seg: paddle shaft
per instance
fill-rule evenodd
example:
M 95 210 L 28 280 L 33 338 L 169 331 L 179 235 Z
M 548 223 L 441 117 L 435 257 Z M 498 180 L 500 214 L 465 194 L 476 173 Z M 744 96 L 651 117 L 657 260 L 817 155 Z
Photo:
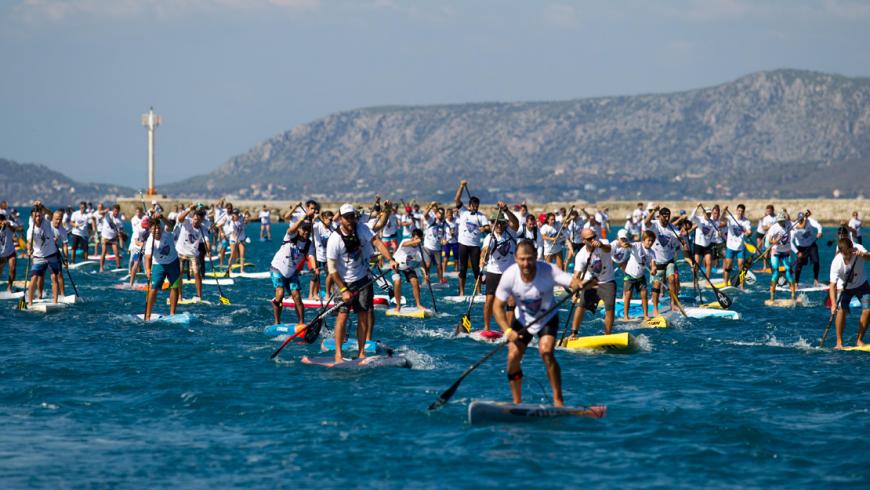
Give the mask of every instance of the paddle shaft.
M 827 324 L 820 342 L 820 348 L 823 347 L 832 324 L 841 306 L 840 304 L 843 292 L 848 284 L 852 279 L 855 267 L 858 260 L 857 254 L 849 270 L 843 287 L 838 293 L 836 299 L 835 311 L 831 315 Z
M 28 261 L 26 269 L 25 280 L 24 294 L 18 302 L 17 307 L 18 310 L 22 310 L 27 308 L 27 300 L 29 297 L 29 285 L 30 273 L 32 262 L 32 253 L 33 233 L 36 231 L 31 228 L 31 234 L 27 243 L 27 253 Z M 30 218 L 33 222 L 33 212 L 31 212 Z
M 75 282 L 72 277 L 69 269 L 68 262 L 65 256 L 59 247 L 58 252 L 60 253 L 62 261 L 68 277 L 74 290 L 76 297 L 81 298 L 76 286 Z
M 212 273 L 216 275 L 215 280 L 219 293 L 219 299 L 221 303 L 229 304 L 230 303 L 229 299 L 224 296 L 222 290 L 220 283 L 221 278 L 217 276 L 214 265 L 213 260 L 210 261 L 210 264 L 212 269 Z M 229 268 L 227 273 L 229 274 Z
M 564 326 L 563 327 L 563 332 L 561 336 L 557 345 L 561 345 L 567 335 L 569 328 L 569 324 L 573 319 L 573 315 L 576 305 L 576 301 L 572 301 L 572 305 L 570 309 Z M 591 262 L 591 253 L 587 260 L 583 270 L 579 275 L 579 279 L 582 281 L 585 277 L 585 275 Z M 584 299 L 580 298 L 581 302 Z
M 435 410 L 446 404 L 457 390 L 464 379 L 472 372 L 506 346 L 506 342 L 500 344 L 480 359 L 466 369 L 455 382 L 436 399 L 428 408 L 429 411 Z M 535 318 L 527 325 L 517 333 L 520 334 L 527 332 L 530 327 L 544 318 L 561 306 L 563 303 L 572 297 L 574 292 L 569 289 L 569 294 L 557 302 L 543 313 Z
M 432 288 L 431 281 L 431 276 L 428 269 L 430 268 L 426 264 L 426 272 L 425 276 L 428 288 L 432 302 L 433 310 L 437 313 L 438 311 L 435 297 L 434 292 Z M 421 255 L 421 259 L 424 259 L 424 254 L 423 250 L 422 245 L 418 246 Z
M 465 314 L 461 317 L 460 322 L 455 331 L 455 335 L 459 333 L 460 328 L 464 328 L 464 324 L 467 320 L 470 325 L 470 313 L 473 306 L 474 300 L 481 282 L 481 280 L 485 272 L 485 269 L 494 248 L 493 243 L 490 243 L 484 258 L 484 267 L 477 276 L 473 290 L 469 300 Z

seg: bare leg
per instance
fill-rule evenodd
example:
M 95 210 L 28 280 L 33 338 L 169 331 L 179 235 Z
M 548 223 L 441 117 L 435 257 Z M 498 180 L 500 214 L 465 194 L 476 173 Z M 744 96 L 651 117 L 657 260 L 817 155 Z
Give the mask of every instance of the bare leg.
M 283 307 L 284 288 L 276 288 L 274 301 L 272 302 L 273 308 L 274 325 L 281 324 L 281 314 Z
M 420 291 L 420 286 L 419 281 L 416 277 L 412 277 L 410 281 L 412 286 L 412 292 L 418 309 L 424 309 L 421 302 Z
M 521 343 L 510 342 L 508 346 L 507 372 L 509 375 L 517 373 L 521 371 L 521 362 L 526 349 L 526 346 Z M 509 383 L 513 401 L 514 404 L 522 403 L 522 378 L 509 380 Z
M 304 305 L 303 307 L 300 291 L 296 290 L 291 291 L 291 296 L 293 297 L 295 305 L 294 306 L 297 317 L 297 323 L 304 323 Z
M 546 368 L 548 377 L 550 382 L 553 393 L 553 402 L 555 407 L 562 407 L 564 404 L 562 395 L 561 380 L 561 371 L 560 366 L 555 358 L 554 353 L 555 338 L 550 335 L 543 335 L 539 342 L 539 352 Z
M 394 299 L 396 303 L 395 310 L 397 313 L 400 312 L 401 308 L 402 291 L 401 288 L 401 279 L 397 274 L 393 281 L 394 293 Z
M 339 311 L 336 320 L 334 333 L 335 345 L 335 355 L 334 359 L 336 363 L 343 361 L 342 352 L 342 344 L 345 338 L 345 329 L 348 318 L 348 313 Z
M 181 286 L 180 282 L 178 287 L 170 290 L 169 296 L 170 298 L 170 315 L 175 315 L 178 302 L 181 297 Z
M 364 312 L 360 312 L 357 316 L 358 322 L 357 331 L 357 335 L 359 354 L 359 358 L 361 359 L 366 357 L 365 348 L 365 344 L 372 334 L 370 327 L 370 315 L 368 314 L 371 310 Z
M 491 320 L 493 313 L 494 294 L 487 294 L 485 297 L 484 309 L 483 313 L 484 323 L 484 331 L 490 331 Z
M 843 333 L 845 325 L 846 315 L 844 311 L 841 308 L 837 313 L 836 322 L 835 320 L 836 328 L 836 335 L 837 339 L 835 349 L 843 349 Z

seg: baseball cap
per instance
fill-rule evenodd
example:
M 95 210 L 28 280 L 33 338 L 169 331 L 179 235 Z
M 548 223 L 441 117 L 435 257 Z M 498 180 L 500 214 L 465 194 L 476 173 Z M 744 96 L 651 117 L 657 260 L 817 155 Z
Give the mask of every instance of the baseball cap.
M 621 239 L 626 239 L 628 238 L 628 234 L 627 230 L 623 229 L 620 229 L 617 234 L 617 237 Z
M 340 215 L 351 214 L 355 213 L 355 209 L 351 204 L 347 203 L 345 203 L 340 207 L 339 212 Z
M 140 222 L 142 228 L 145 229 L 149 227 L 150 225 L 150 218 L 148 217 L 144 217 Z

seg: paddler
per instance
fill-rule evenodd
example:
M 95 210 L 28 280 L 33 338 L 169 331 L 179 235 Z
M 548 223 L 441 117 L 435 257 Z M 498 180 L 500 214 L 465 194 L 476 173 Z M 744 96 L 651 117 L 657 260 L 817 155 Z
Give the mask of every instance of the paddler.
M 651 269 L 651 277 L 653 281 L 652 290 L 652 296 L 654 312 L 654 316 L 659 316 L 659 300 L 664 282 L 666 281 L 668 289 L 672 292 L 672 299 L 677 296 L 679 285 L 675 263 L 676 250 L 682 248 L 684 256 L 691 266 L 695 266 L 688 247 L 681 237 L 678 227 L 686 221 L 686 214 L 681 214 L 672 224 L 670 208 L 665 207 L 660 209 L 657 205 L 649 215 L 645 218 L 644 225 L 645 230 L 651 231 L 657 236 L 652 247 L 654 259 Z
M 336 362 L 343 362 L 341 346 L 345 339 L 345 328 L 348 318 L 349 305 L 356 312 L 358 321 L 357 332 L 360 358 L 365 357 L 365 343 L 372 334 L 369 313 L 373 307 L 373 287 L 368 266 L 374 247 L 378 249 L 394 271 L 398 269 L 398 265 L 385 245 L 368 226 L 358 222 L 357 212 L 351 204 L 343 204 L 339 210 L 339 226 L 327 241 L 327 268 L 335 284 L 339 289 L 344 304 L 338 311 L 335 327 Z
M 538 219 L 532 214 L 527 214 L 523 223 L 518 231 L 519 241 L 527 241 L 535 247 L 538 259 L 543 259 L 543 251 L 544 247 L 543 242 L 538 225 Z
M 560 269 L 564 269 L 563 257 L 563 253 L 566 234 L 563 228 L 557 221 L 555 213 L 550 212 L 546 216 L 546 222 L 540 228 L 541 237 L 544 243 L 544 260 L 549 263 L 554 263 Z
M 271 212 L 264 203 L 259 213 L 260 227 L 260 241 L 271 240 Z
M 135 283 L 136 276 L 139 271 L 144 255 L 144 247 L 150 233 L 150 227 L 151 221 L 148 216 L 144 216 L 138 223 L 138 227 L 132 229 L 130 248 L 129 271 L 130 276 L 129 281 L 130 288 L 132 289 Z
M 843 349 L 843 333 L 845 325 L 846 315 L 850 313 L 849 305 L 853 297 L 858 297 L 861 303 L 862 312 L 859 318 L 856 346 L 864 346 L 863 337 L 870 320 L 870 285 L 867 280 L 865 269 L 865 259 L 870 258 L 870 254 L 861 244 L 855 244 L 848 238 L 843 237 L 838 240 L 838 253 L 832 261 L 830 269 L 830 279 L 829 296 L 831 304 L 831 314 L 833 315 L 837 309 L 837 291 L 841 289 L 840 306 L 836 319 L 836 349 Z
M 333 221 L 334 213 L 328 209 L 319 213 L 318 218 L 314 220 L 312 227 L 312 242 L 314 243 L 315 251 L 316 268 L 312 270 L 311 283 L 309 294 L 309 298 L 319 298 L 321 285 L 320 278 L 321 273 L 326 271 L 326 246 L 329 238 L 333 231 Z M 332 281 L 331 277 L 328 273 L 326 275 L 325 288 L 327 298 L 332 294 Z
M 522 403 L 522 360 L 527 347 L 533 336 L 537 335 L 539 340 L 538 349 L 546 368 L 553 394 L 553 404 L 558 407 L 563 406 L 560 367 L 554 355 L 555 342 L 560 323 L 557 311 L 553 311 L 533 324 L 529 324 L 539 315 L 551 308 L 554 303 L 554 286 L 577 289 L 579 281 L 557 267 L 537 259 L 537 252 L 531 242 L 525 241 L 517 245 L 514 264 L 508 267 L 502 276 L 496 291 L 494 303 L 495 320 L 501 328 L 508 343 L 507 374 L 514 404 Z M 510 299 L 517 305 L 514 311 L 515 316 L 512 321 L 507 317 L 506 306 Z
M 2 275 L 3 267 L 8 266 L 7 292 L 12 293 L 16 274 L 16 264 L 15 233 L 20 230 L 16 223 L 12 221 L 7 213 L 0 213 L 0 275 Z
M 55 210 L 52 214 L 51 227 L 54 237 L 55 245 L 58 251 L 57 254 L 58 258 L 61 262 L 61 267 L 64 267 L 64 257 L 68 256 L 67 240 L 68 236 L 66 230 L 62 227 L 63 210 Z M 58 293 L 61 298 L 65 296 L 65 284 L 63 274 L 58 274 Z
M 275 291 L 275 296 L 272 300 L 274 319 L 275 324 L 280 324 L 285 293 L 289 292 L 293 299 L 298 323 L 304 323 L 304 308 L 300 292 L 299 272 L 305 264 L 311 245 L 311 224 L 317 210 L 316 208 L 308 208 L 305 215 L 305 219 L 297 219 L 289 227 L 283 238 L 282 243 L 270 262 L 270 275 Z
M 779 267 L 782 266 L 785 271 L 785 276 L 790 288 L 792 301 L 796 300 L 796 285 L 793 274 L 792 266 L 793 260 L 791 246 L 791 234 L 793 230 L 793 223 L 789 220 L 785 209 L 781 209 L 776 218 L 776 222 L 767 230 L 766 241 L 768 246 L 772 247 L 771 254 L 771 263 L 772 273 L 770 285 L 770 302 L 774 301 L 778 278 L 780 274 Z
M 503 274 L 514 263 L 517 240 L 517 230 L 519 226 L 518 218 L 509 209 L 505 202 L 499 201 L 497 205 L 498 211 L 491 216 L 490 220 L 493 224 L 493 231 L 484 239 L 483 244 L 481 262 L 481 269 L 485 270 L 484 330 L 489 332 L 491 323 L 496 290 Z M 509 299 L 508 304 L 509 311 L 507 320 L 512 320 L 514 306 Z M 485 258 L 489 258 L 487 262 L 483 263 Z
M 862 222 L 859 215 L 858 211 L 853 211 L 852 216 L 846 225 L 850 232 L 850 239 L 855 243 L 859 244 L 863 244 L 862 233 Z
M 464 297 L 467 269 L 470 261 L 473 270 L 475 282 L 480 274 L 481 240 L 481 234 L 490 232 L 490 224 L 485 215 L 479 212 L 480 199 L 475 196 L 469 197 L 468 209 L 464 209 L 461 199 L 462 191 L 467 188 L 467 181 L 462 180 L 454 198 L 459 213 L 457 218 L 458 238 L 459 246 L 458 250 L 459 260 L 458 266 L 459 270 L 459 295 Z
M 200 267 L 199 256 L 201 252 L 199 245 L 203 242 L 207 245 L 205 249 L 210 249 L 207 229 L 203 224 L 206 212 L 204 206 L 192 204 L 189 208 L 185 209 L 177 216 L 176 229 L 176 248 L 182 272 L 186 263 L 188 267 L 188 272 L 193 276 L 196 289 L 196 297 L 192 299 L 196 302 L 200 302 L 202 297 L 202 276 L 203 272 Z
M 57 304 L 59 289 L 58 279 L 61 271 L 61 264 L 51 224 L 45 219 L 44 208 L 37 202 L 31 212 L 31 225 L 27 232 L 28 253 L 31 257 L 32 262 L 30 275 L 31 279 L 28 285 L 27 298 L 28 307 L 32 306 L 34 294 L 39 279 L 44 279 L 45 271 L 50 268 L 53 298 L 52 302 Z
M 765 208 L 765 214 L 759 219 L 756 231 L 756 243 L 758 252 L 761 253 L 765 247 L 765 238 L 770 227 L 776 223 L 776 215 L 774 206 L 772 204 L 768 204 Z M 770 272 L 768 257 L 764 257 L 762 272 Z
M 72 252 L 69 260 L 73 265 L 76 261 L 77 253 L 81 249 L 85 261 L 88 257 L 89 227 L 96 228 L 96 224 L 92 215 L 88 211 L 87 204 L 84 200 L 79 203 L 79 210 L 73 212 L 70 219 L 72 228 L 71 232 L 72 238 Z
M 581 234 L 581 239 L 584 243 L 577 255 L 574 266 L 574 274 L 584 291 L 583 296 L 574 314 L 571 331 L 571 338 L 576 337 L 587 309 L 593 313 L 597 310 L 599 302 L 603 302 L 605 311 L 605 322 L 604 334 L 610 335 L 615 315 L 615 306 L 616 288 L 610 242 L 604 238 L 598 239 L 593 229 L 584 229 Z
M 733 263 L 736 258 L 737 264 L 737 270 L 741 271 L 747 255 L 746 245 L 744 241 L 745 237 L 751 237 L 752 232 L 751 227 L 751 223 L 745 216 L 745 205 L 741 203 L 736 207 L 736 215 L 731 214 L 728 210 L 728 205 L 724 208 L 726 212 L 727 220 L 727 234 L 725 255 L 725 259 L 723 265 L 723 278 L 726 285 L 730 284 L 729 280 Z M 740 289 L 744 288 L 743 279 L 740 283 Z
M 123 235 L 124 221 L 120 215 L 120 205 L 114 204 L 111 210 L 103 213 L 101 221 L 101 235 L 100 272 L 104 272 L 104 266 L 109 244 L 112 248 L 112 252 L 115 256 L 116 268 L 120 268 L 121 262 L 121 253 L 123 246 Z
M 799 284 L 803 267 L 811 263 L 813 267 L 813 286 L 818 288 L 819 284 L 820 263 L 818 249 L 817 240 L 822 237 L 823 229 L 822 225 L 812 217 L 812 211 L 808 209 L 804 212 L 799 212 L 792 236 L 792 242 L 797 255 L 795 265 L 795 283 Z
M 396 305 L 395 310 L 398 314 L 401 310 L 402 289 L 401 291 L 402 277 L 403 275 L 412 287 L 412 293 L 416 303 L 416 307 L 420 310 L 424 309 L 421 301 L 419 281 L 416 272 L 416 268 L 422 265 L 423 259 L 421 252 L 421 247 L 424 238 L 424 234 L 422 230 L 415 228 L 410 232 L 410 236 L 403 239 L 394 255 L 395 262 L 398 264 L 398 270 L 394 271 L 392 276 L 394 291 L 394 297 Z M 425 281 L 429 282 L 429 274 L 427 269 L 423 269 Z
M 157 298 L 158 292 L 161 288 L 166 279 L 169 283 L 170 315 L 175 314 L 180 293 L 179 289 L 181 281 L 180 264 L 174 240 L 172 223 L 160 213 L 156 213 L 150 220 L 151 232 L 145 244 L 145 273 L 149 286 L 144 317 L 146 321 L 150 320 L 152 310 Z
M 426 269 L 427 274 L 430 274 L 430 268 L 434 263 L 439 284 L 446 284 L 447 280 L 444 276 L 444 265 L 442 259 L 442 243 L 445 242 L 447 234 L 447 224 L 444 218 L 445 210 L 439 206 L 437 202 L 431 202 L 424 214 L 425 231 L 422 248 L 423 256 L 423 263 Z
M 633 292 L 639 293 L 641 299 L 643 314 L 643 320 L 649 320 L 648 307 L 648 296 L 646 274 L 647 269 L 651 267 L 653 260 L 652 246 L 656 239 L 656 234 L 649 230 L 642 231 L 640 242 L 633 242 L 628 245 L 628 257 L 624 267 L 623 286 L 623 319 L 628 320 Z

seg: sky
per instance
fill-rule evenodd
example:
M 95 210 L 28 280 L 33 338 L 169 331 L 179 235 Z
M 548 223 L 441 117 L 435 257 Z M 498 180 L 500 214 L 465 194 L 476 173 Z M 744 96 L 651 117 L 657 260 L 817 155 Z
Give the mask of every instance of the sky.
M 495 101 L 532 101 L 671 92 L 720 84 L 753 72 L 781 68 L 807 69 L 850 76 L 870 77 L 870 0 L 730 0 L 594 1 L 358 0 L 0 0 L 0 158 L 41 163 L 80 181 L 120 184 L 143 190 L 146 185 L 146 133 L 139 116 L 153 106 L 164 122 L 157 132 L 157 185 L 208 172 L 267 138 L 335 112 L 376 105 L 411 105 Z

